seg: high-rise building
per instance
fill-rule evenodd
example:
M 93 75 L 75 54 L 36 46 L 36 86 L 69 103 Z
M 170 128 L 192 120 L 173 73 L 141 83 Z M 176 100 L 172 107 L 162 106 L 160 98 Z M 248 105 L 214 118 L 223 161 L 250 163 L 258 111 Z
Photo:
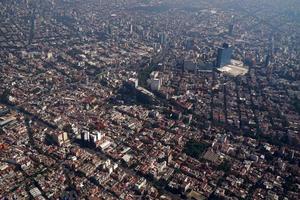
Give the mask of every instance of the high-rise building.
M 159 32 L 159 40 L 161 45 L 165 45 L 167 41 L 167 34 L 165 32 L 161 32 L 160 34 Z
M 269 66 L 270 60 L 270 55 L 269 53 L 266 57 L 264 65 L 266 68 Z
M 193 38 L 188 38 L 187 40 L 186 38 L 185 44 L 185 48 L 188 50 L 192 50 L 194 46 L 194 42 Z
M 105 134 L 101 132 L 97 131 L 96 130 L 91 132 L 86 130 L 82 131 L 81 135 L 82 143 L 83 141 L 86 145 L 90 145 L 97 146 L 97 143 L 104 138 Z
M 131 23 L 129 26 L 129 31 L 131 35 L 133 32 L 133 25 Z
M 153 71 L 150 75 L 150 79 L 147 80 L 148 85 L 150 86 L 151 90 L 155 91 L 159 91 L 162 85 L 162 79 L 159 72 L 157 71 Z
M 53 132 L 48 135 L 52 138 L 52 140 L 53 142 L 58 145 L 61 146 L 69 141 L 67 133 L 62 131 L 58 131 L 60 132 Z
M 230 64 L 231 58 L 233 51 L 233 47 L 226 43 L 224 43 L 222 47 L 218 49 L 217 66 L 218 67 L 222 67 L 228 64 Z
M 230 24 L 228 30 L 228 34 L 231 35 L 233 34 L 234 26 L 234 24 Z

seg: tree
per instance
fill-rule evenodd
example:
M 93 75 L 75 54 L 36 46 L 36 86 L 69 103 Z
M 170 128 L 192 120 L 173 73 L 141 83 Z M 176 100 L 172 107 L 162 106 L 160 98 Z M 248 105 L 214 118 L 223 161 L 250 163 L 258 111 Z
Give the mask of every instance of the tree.
M 227 160 L 223 161 L 217 168 L 217 169 L 226 173 L 228 173 L 230 171 L 231 167 L 230 162 Z
M 9 103 L 9 96 L 11 95 L 11 91 L 9 89 L 5 89 L 1 95 L 0 96 L 0 102 Z
M 185 153 L 190 156 L 194 158 L 199 159 L 201 154 L 207 149 L 209 145 L 205 143 L 201 143 L 194 140 L 190 140 L 185 144 L 184 151 Z

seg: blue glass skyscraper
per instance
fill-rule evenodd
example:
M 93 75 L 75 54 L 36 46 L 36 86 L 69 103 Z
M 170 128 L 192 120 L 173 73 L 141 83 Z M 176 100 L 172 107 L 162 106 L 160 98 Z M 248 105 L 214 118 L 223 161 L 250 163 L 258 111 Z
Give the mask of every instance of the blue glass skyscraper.
M 228 64 L 230 64 L 231 58 L 233 51 L 233 47 L 230 46 L 226 43 L 224 43 L 222 47 L 218 49 L 217 63 L 217 67 L 222 67 Z

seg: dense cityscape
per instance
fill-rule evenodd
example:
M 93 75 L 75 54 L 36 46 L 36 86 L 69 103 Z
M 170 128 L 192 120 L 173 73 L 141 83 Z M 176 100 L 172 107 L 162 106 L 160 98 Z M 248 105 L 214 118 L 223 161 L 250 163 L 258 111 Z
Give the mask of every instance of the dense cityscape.
M 142 200 L 146 199 L 174 200 L 178 199 L 213 200 L 223 199 L 234 200 L 245 199 L 300 200 L 300 0 L 81 0 L 0 0 L 0 200 L 27 199 L 45 200 L 67 199 L 93 200 L 106 199 Z

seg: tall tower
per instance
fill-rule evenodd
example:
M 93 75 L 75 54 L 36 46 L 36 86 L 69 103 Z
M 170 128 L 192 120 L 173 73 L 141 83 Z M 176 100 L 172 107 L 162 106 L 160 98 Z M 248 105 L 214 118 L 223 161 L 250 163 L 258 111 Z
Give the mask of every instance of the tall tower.
M 228 64 L 230 64 L 231 58 L 233 51 L 233 47 L 226 43 L 224 43 L 222 47 L 218 49 L 217 62 L 217 67 L 222 67 Z
M 228 34 L 231 35 L 233 34 L 234 26 L 234 24 L 230 24 L 228 30 Z
M 159 32 L 159 36 L 160 44 L 163 45 L 167 42 L 167 36 L 165 32 L 161 32 L 160 34 Z

